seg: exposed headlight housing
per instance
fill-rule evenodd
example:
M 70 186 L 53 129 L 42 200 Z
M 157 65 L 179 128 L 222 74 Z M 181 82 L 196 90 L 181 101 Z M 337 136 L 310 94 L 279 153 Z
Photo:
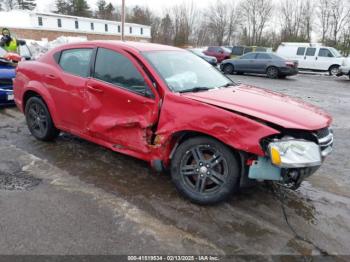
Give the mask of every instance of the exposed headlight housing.
M 321 165 L 322 161 L 321 153 L 319 145 L 313 142 L 303 140 L 289 139 L 287 140 L 283 140 L 271 142 L 268 147 L 268 151 L 273 165 L 283 168 L 297 168 L 317 166 Z

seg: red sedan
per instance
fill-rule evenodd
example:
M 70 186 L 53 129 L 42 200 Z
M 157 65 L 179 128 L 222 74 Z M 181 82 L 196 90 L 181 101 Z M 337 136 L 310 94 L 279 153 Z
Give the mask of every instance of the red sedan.
M 204 204 L 210 204 L 222 201 L 237 191 L 241 182 L 249 179 L 260 180 L 272 180 L 294 188 L 298 187 L 303 179 L 315 172 L 332 149 L 333 137 L 330 127 L 331 118 L 321 110 L 305 103 L 276 93 L 254 87 L 236 84 L 200 58 L 184 50 L 168 46 L 130 42 L 97 41 L 64 45 L 50 51 L 38 60 L 20 63 L 14 83 L 15 103 L 24 114 L 31 134 L 39 140 L 47 141 L 55 139 L 61 131 L 70 133 L 108 148 L 149 162 L 156 170 L 170 169 L 173 182 L 179 191 L 193 202 Z

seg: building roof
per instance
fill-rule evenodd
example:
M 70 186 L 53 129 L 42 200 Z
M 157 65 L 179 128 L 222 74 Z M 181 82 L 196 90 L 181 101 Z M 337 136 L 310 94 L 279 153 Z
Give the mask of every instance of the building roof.
M 31 24 L 32 24 L 31 16 L 48 16 L 52 17 L 63 18 L 76 19 L 82 21 L 89 21 L 93 22 L 107 24 L 105 23 L 112 24 L 119 24 L 122 22 L 118 21 L 105 20 L 92 18 L 74 16 L 64 15 L 46 12 L 39 12 L 23 10 L 12 10 L 6 12 L 4 11 L 0 12 L 0 27 L 25 28 L 32 28 Z M 145 28 L 150 28 L 150 26 L 131 23 L 125 23 L 126 26 L 141 26 Z

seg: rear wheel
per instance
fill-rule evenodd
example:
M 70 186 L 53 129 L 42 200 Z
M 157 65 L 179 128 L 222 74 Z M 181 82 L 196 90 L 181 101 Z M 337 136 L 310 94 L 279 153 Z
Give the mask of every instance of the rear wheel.
M 238 190 L 239 179 L 240 175 L 239 165 L 237 160 L 229 148 L 220 142 L 214 139 L 206 137 L 197 137 L 188 140 L 181 144 L 177 149 L 171 163 L 171 173 L 172 179 L 178 191 L 193 202 L 200 204 L 213 204 L 228 199 L 232 194 Z
M 334 65 L 330 67 L 329 70 L 329 75 L 334 76 L 336 76 L 339 72 L 339 67 L 338 65 Z
M 37 97 L 31 97 L 27 102 L 25 108 L 25 115 L 27 124 L 30 131 L 33 136 L 39 140 L 46 141 L 50 141 L 55 139 L 59 135 L 59 131 L 54 125 L 50 114 L 46 105 L 41 98 Z
M 274 79 L 278 78 L 279 73 L 278 68 L 272 66 L 268 68 L 267 67 L 267 71 L 266 73 L 268 78 Z
M 233 74 L 234 70 L 234 66 L 230 64 L 226 64 L 225 66 L 224 64 L 223 71 L 225 74 Z

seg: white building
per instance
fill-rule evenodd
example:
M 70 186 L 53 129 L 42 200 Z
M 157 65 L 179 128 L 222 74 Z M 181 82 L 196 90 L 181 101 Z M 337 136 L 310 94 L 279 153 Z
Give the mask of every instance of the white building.
M 46 38 L 52 40 L 63 34 L 66 36 L 86 36 L 89 40 L 100 39 L 120 39 L 121 35 L 121 22 L 88 18 L 63 15 L 51 13 L 46 13 L 30 11 L 25 11 L 13 10 L 15 11 L 4 12 L 0 12 L 0 28 L 7 27 L 23 38 L 31 38 L 36 40 L 40 40 L 40 38 Z M 151 37 L 151 30 L 150 26 L 129 23 L 125 23 L 125 35 L 128 40 L 138 40 L 149 41 Z

